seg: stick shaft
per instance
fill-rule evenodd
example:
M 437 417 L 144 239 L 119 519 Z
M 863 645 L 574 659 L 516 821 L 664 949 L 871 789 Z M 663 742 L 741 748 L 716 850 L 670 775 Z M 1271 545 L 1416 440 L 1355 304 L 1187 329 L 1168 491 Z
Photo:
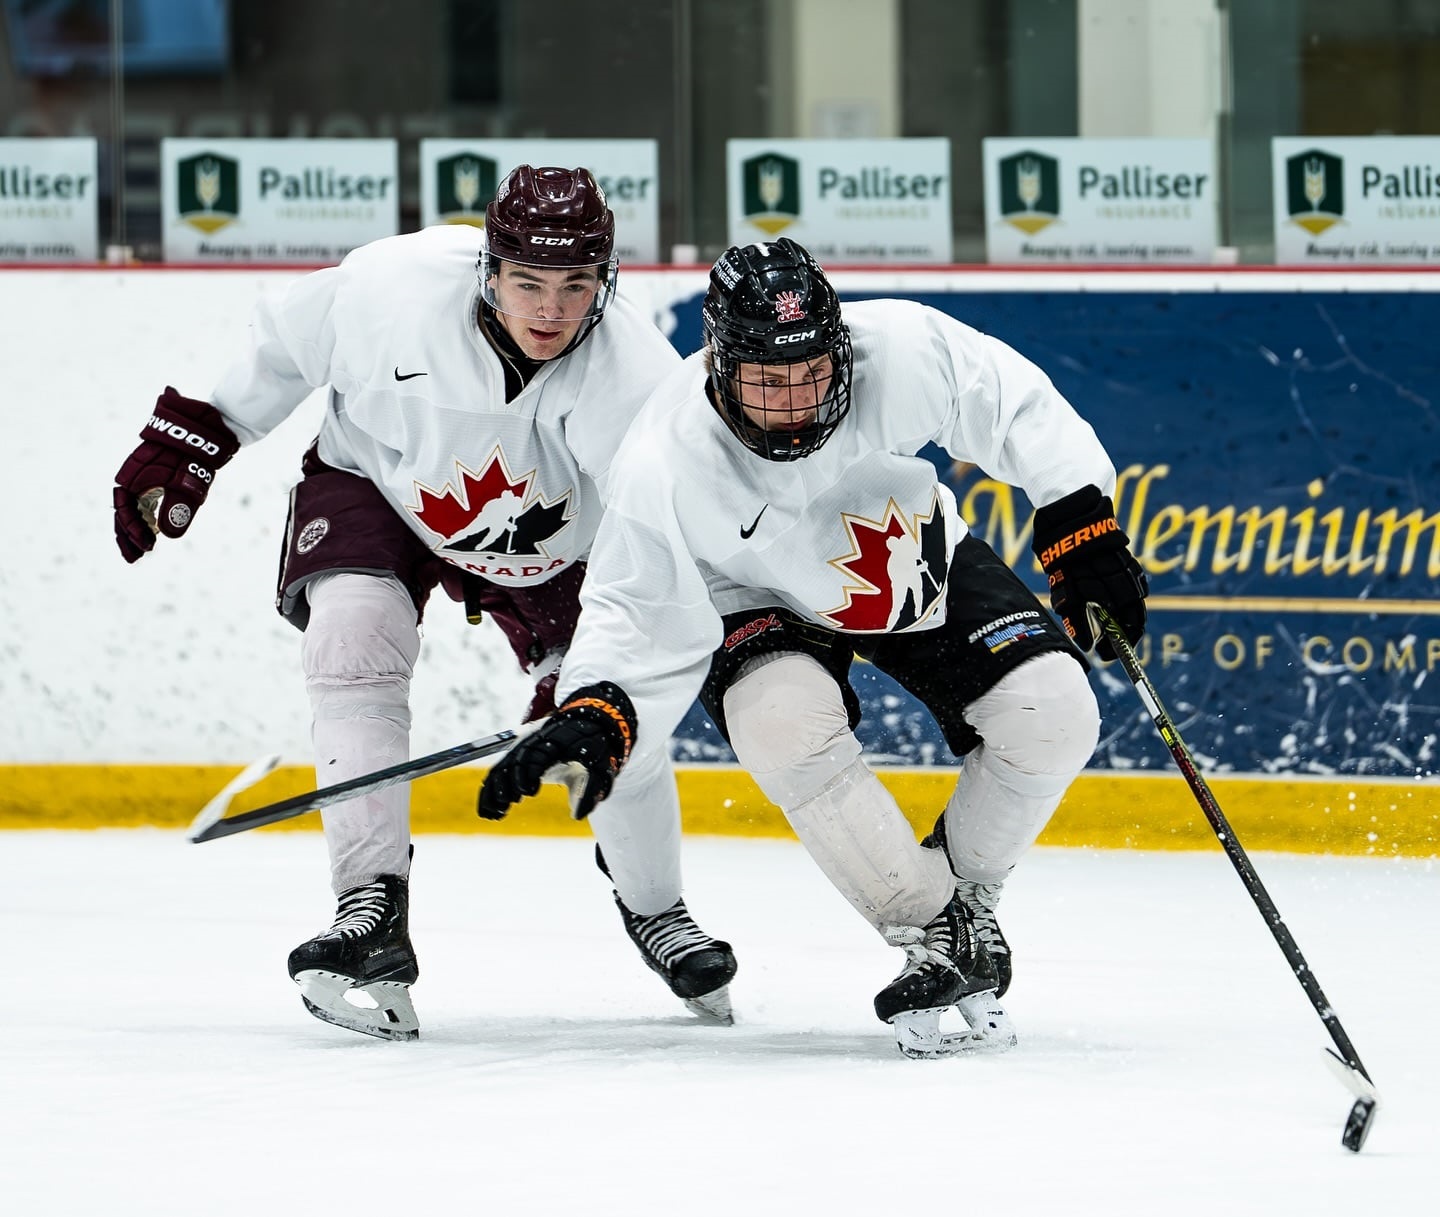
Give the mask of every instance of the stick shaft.
M 1186 782 L 1298 980 L 1330 1034 L 1345 1063 L 1371 1081 L 1355 1049 L 1243 847 L 1194 762 L 1189 751 L 1118 623 L 1101 607 L 1092 605 L 1089 610 L 1094 613 Z
M 508 748 L 517 738 L 515 732 L 506 731 L 407 761 L 327 787 L 299 795 L 231 817 L 218 819 L 190 836 L 193 842 L 209 841 L 289 819 L 370 793 L 385 789 L 454 767 Z

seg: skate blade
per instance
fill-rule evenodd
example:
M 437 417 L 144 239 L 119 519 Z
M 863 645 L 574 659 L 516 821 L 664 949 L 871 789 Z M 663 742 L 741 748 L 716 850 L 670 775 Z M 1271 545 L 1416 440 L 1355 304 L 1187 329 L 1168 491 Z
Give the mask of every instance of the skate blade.
M 684 1000 L 685 1007 L 705 1021 L 728 1026 L 734 1024 L 734 1016 L 727 984 L 705 995 Z
M 945 1031 L 940 1028 L 940 1017 L 952 1007 L 941 1007 L 904 1012 L 889 1020 L 901 1053 L 912 1059 L 934 1059 L 963 1054 L 998 1054 L 1014 1048 L 1018 1040 L 1009 1017 L 991 991 L 960 998 L 955 1004 L 968 1025 L 964 1031 Z
M 297 973 L 294 979 L 301 989 L 304 1006 L 316 1018 L 343 1028 L 384 1039 L 407 1041 L 419 1038 L 418 1020 L 408 992 L 409 986 L 395 981 L 376 981 L 362 985 L 353 985 L 352 978 L 321 970 L 308 970 Z

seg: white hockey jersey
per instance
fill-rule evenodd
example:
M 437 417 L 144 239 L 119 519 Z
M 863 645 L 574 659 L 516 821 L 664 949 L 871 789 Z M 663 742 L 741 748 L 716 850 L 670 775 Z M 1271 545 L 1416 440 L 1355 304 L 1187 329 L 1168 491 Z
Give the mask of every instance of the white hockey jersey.
M 544 364 L 514 400 L 506 403 L 504 365 L 478 327 L 477 231 L 469 226 L 440 226 L 371 243 L 352 252 L 339 266 L 308 274 L 280 296 L 262 301 L 253 318 L 251 351 L 225 373 L 210 399 L 244 444 L 255 441 L 281 423 L 315 387 L 330 386 L 318 442 L 320 460 L 373 481 L 420 539 L 441 558 L 500 584 L 534 585 L 588 554 L 602 511 L 599 490 L 623 433 L 653 388 L 680 363 L 679 357 L 645 314 L 617 297 L 595 330 L 574 352 Z
M 1040 507 L 1090 483 L 1112 492 L 1115 470 L 1095 434 L 1038 368 L 1008 346 L 932 308 L 907 301 L 885 300 L 843 305 L 855 352 L 851 410 L 828 441 L 812 455 L 790 462 L 768 461 L 742 446 L 707 399 L 701 355 L 693 355 L 656 391 L 634 424 L 614 463 L 609 508 L 591 556 L 579 625 L 561 675 L 562 693 L 607 678 L 626 690 L 638 711 L 637 751 L 660 750 L 697 694 L 722 636 L 722 614 L 779 604 L 826 628 L 859 634 L 935 628 L 944 621 L 946 575 L 951 552 L 968 531 L 952 492 L 920 450 L 932 440 L 953 456 L 1021 489 Z

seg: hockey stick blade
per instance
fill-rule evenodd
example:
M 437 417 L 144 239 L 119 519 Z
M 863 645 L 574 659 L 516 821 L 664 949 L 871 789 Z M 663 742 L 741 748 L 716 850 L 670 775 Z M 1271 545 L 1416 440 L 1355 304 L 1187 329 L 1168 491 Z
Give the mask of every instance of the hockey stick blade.
M 1085 607 L 1094 637 L 1109 640 L 1119 661 L 1218 840 L 1339 1052 L 1326 1049 L 1345 1084 L 1358 1098 L 1348 1117 L 1342 1139 L 1344 1147 L 1357 1153 L 1365 1141 L 1378 1103 L 1378 1095 L 1339 1019 L 1264 886 L 1249 857 L 1195 763 L 1194 759 L 1119 624 L 1103 607 L 1091 603 Z
M 1367 1139 L 1380 1103 L 1379 1095 L 1370 1079 L 1359 1070 L 1348 1063 L 1331 1048 L 1325 1048 L 1325 1059 L 1340 1081 L 1357 1097 L 1349 1114 L 1342 1136 L 1342 1145 L 1353 1152 L 1359 1152 Z
M 187 831 L 187 837 L 192 843 L 208 839 L 204 834 L 211 826 L 221 820 L 236 796 L 257 783 L 275 769 L 281 759 L 279 754 L 271 754 L 253 762 L 221 789 L 198 813 Z
M 197 816 L 187 835 L 194 844 L 209 841 L 289 819 L 370 793 L 406 783 L 507 749 L 517 738 L 516 732 L 505 731 L 447 749 L 226 818 L 224 814 L 236 795 L 268 773 L 278 758 L 267 758 L 250 766 L 220 792 Z

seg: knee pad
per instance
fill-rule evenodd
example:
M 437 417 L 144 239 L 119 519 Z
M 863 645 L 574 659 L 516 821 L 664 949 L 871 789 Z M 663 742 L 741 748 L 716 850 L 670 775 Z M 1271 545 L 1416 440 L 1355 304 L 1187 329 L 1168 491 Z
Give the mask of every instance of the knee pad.
M 392 765 L 409 757 L 409 685 L 420 647 L 415 606 L 403 585 L 395 578 L 347 573 L 323 575 L 307 587 L 311 611 L 302 640 L 302 662 L 312 709 L 317 781 L 327 785 Z M 404 874 L 408 866 L 408 787 L 399 785 L 324 809 L 322 820 L 332 867 L 332 883 L 338 892 L 382 874 Z
M 414 604 L 403 585 L 392 577 L 339 573 L 320 577 L 307 588 L 312 611 L 302 640 L 302 666 L 316 717 L 345 717 L 369 713 L 398 720 L 409 726 L 408 698 L 410 681 L 419 652 L 418 624 Z
M 956 875 L 969 881 L 1001 882 L 1049 821 L 1068 786 L 1092 754 L 1098 737 L 1099 711 L 1083 669 L 1070 655 L 1051 652 L 1024 663 L 968 708 L 965 714 L 985 742 L 967 756 L 945 813 L 947 847 Z
M 850 904 L 882 934 L 888 926 L 924 926 L 949 901 L 955 881 L 943 851 L 920 846 L 913 829 L 892 796 L 863 762 L 855 759 L 817 794 L 794 807 L 785 807 L 786 818 L 811 857 Z
M 771 801 L 785 810 L 813 797 L 861 754 L 861 747 L 851 731 L 839 685 L 813 657 L 793 651 L 760 657 L 743 668 L 740 676 L 726 692 L 724 704 L 731 744 L 739 761 Z
M 990 763 L 1002 766 L 1017 787 L 1044 790 L 1066 785 L 1083 769 L 1098 743 L 1100 720 L 1098 705 L 1082 667 L 1068 654 L 1052 652 L 1033 658 L 1012 671 L 966 709 L 965 717 L 981 737 Z

